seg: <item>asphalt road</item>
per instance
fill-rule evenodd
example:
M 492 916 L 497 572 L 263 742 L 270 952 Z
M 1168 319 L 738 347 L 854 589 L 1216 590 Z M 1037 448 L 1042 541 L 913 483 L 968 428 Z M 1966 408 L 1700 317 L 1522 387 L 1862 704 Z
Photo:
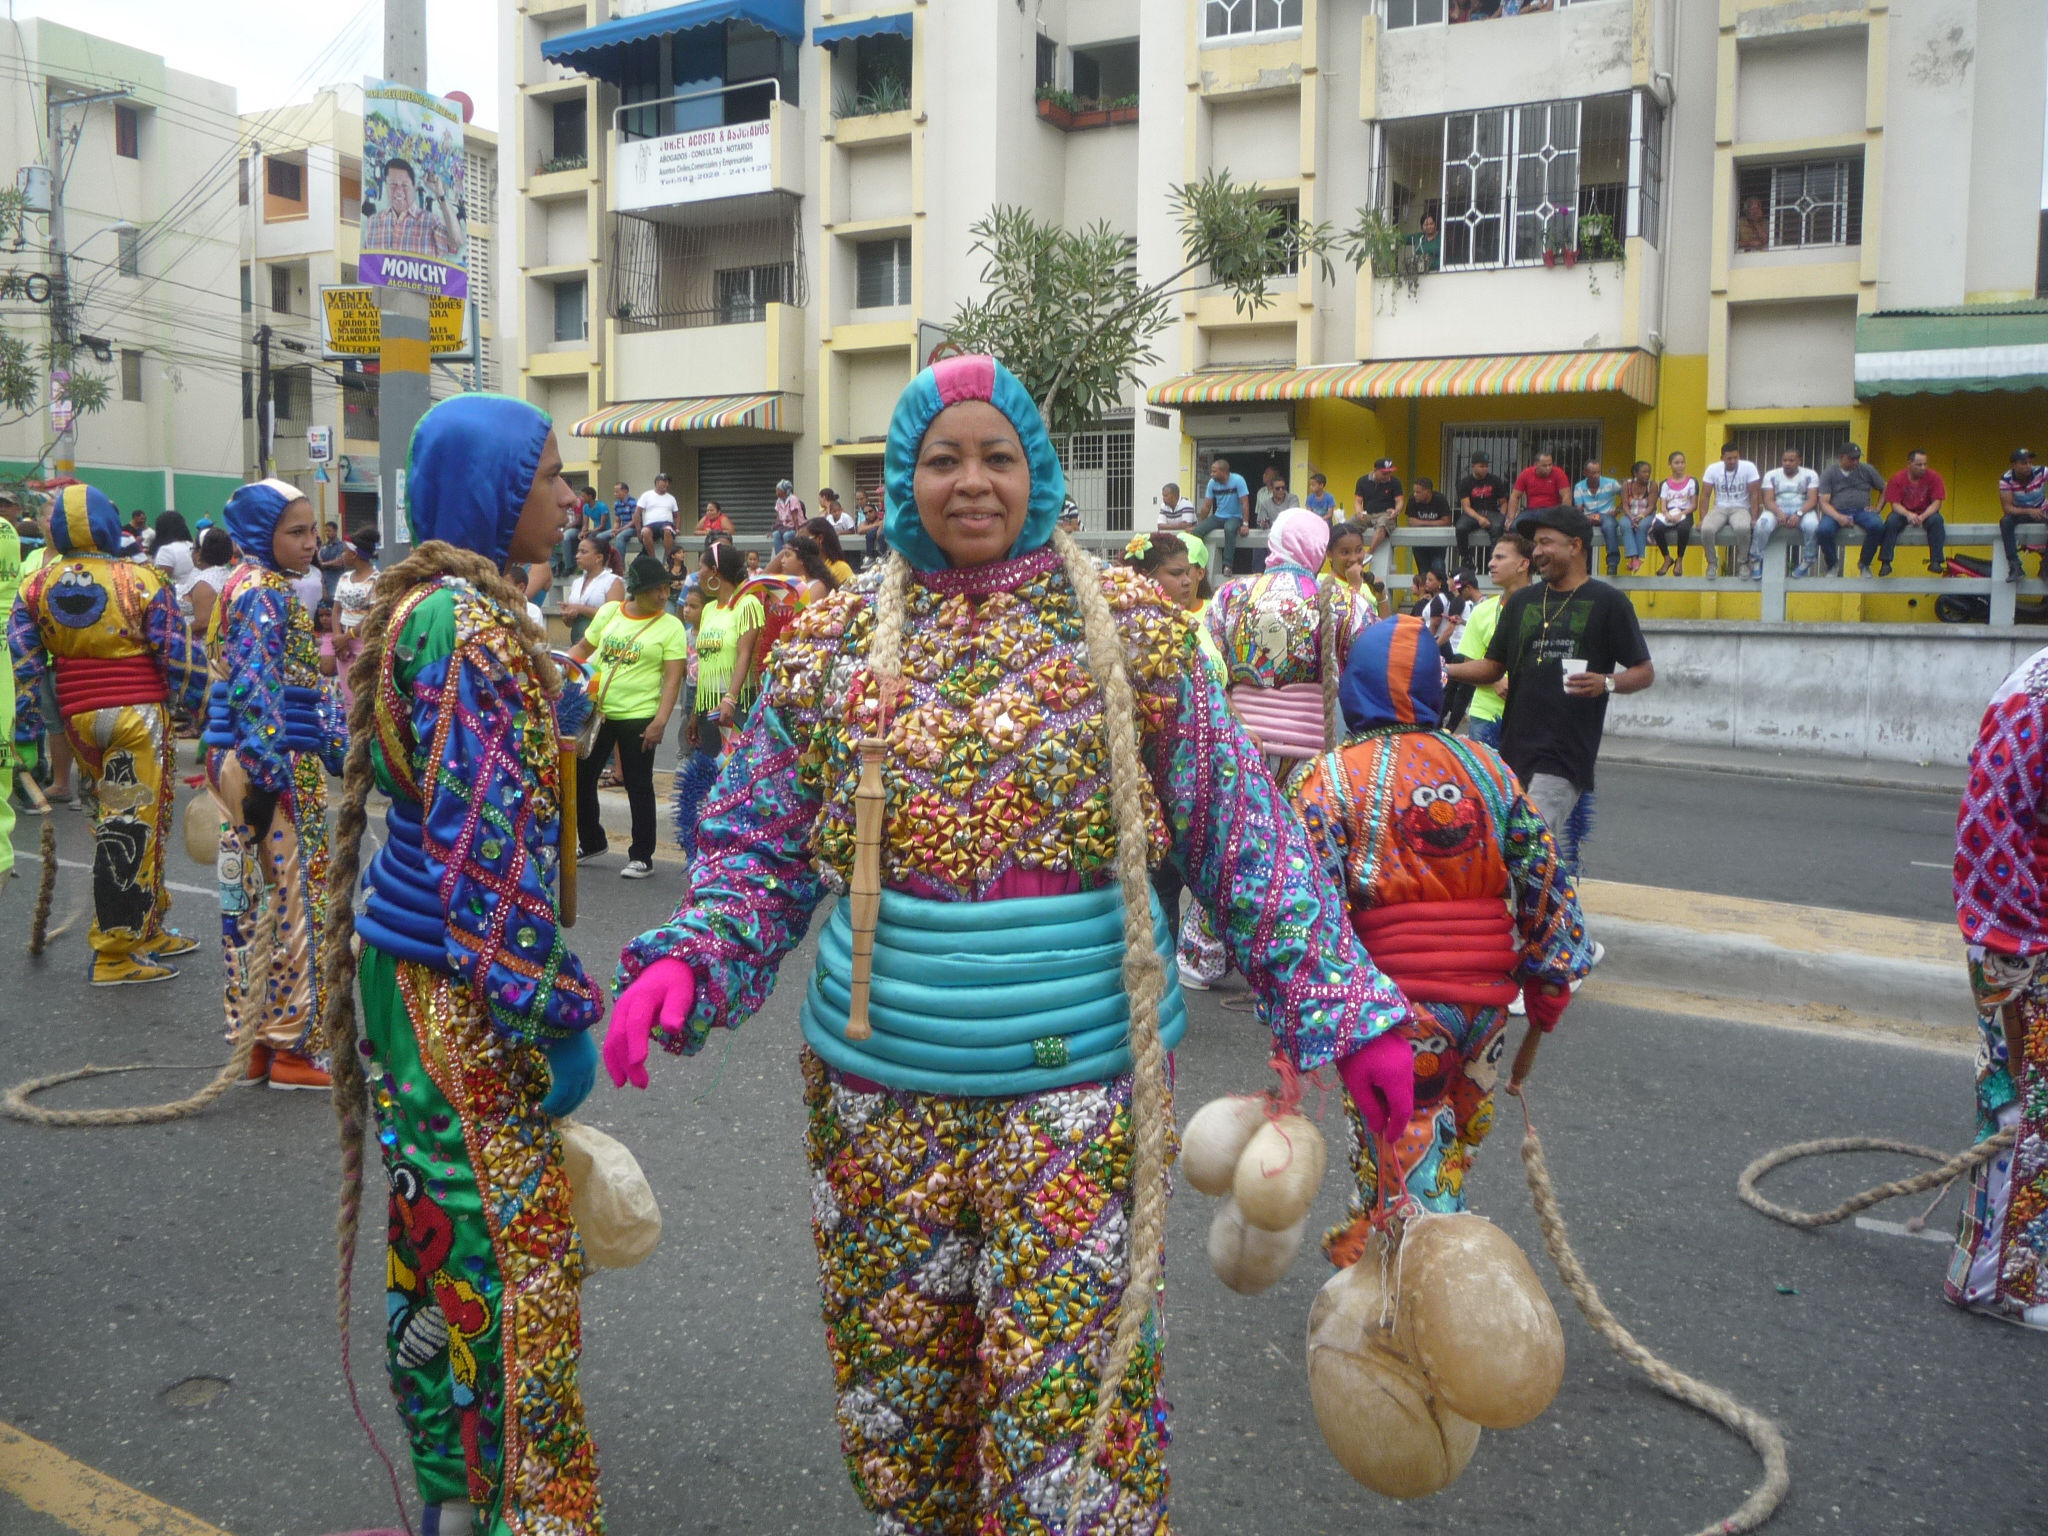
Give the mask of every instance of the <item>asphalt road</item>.
M 1575 1244 L 1614 1308 L 1652 1349 L 1780 1419 L 1792 1446 L 1794 1491 L 1774 1530 L 2038 1532 L 2048 1528 L 2048 1340 L 1953 1312 L 1939 1297 L 1946 1247 L 1850 1227 L 1810 1235 L 1776 1226 L 1736 1203 L 1734 1176 L 1761 1149 L 1817 1135 L 1868 1131 L 1953 1147 L 1969 1139 L 1967 1059 L 1886 1043 L 1620 1010 L 1586 1001 L 1546 1048 L 1533 1098 Z M 383 1479 L 349 1413 L 336 1357 L 331 1237 L 338 1175 L 331 1107 L 323 1096 L 246 1090 L 190 1121 L 138 1130 L 64 1131 L 0 1124 L 0 1420 L 241 1536 L 332 1532 L 391 1522 Z M 867 1531 L 838 1458 L 808 1228 L 793 986 L 746 1028 L 690 1062 L 664 1057 L 647 1094 L 599 1091 L 582 1114 L 636 1149 L 665 1208 L 662 1247 L 638 1270 L 598 1274 L 585 1289 L 584 1385 L 615 1534 Z M 1503 1530 L 1575 1536 L 1693 1531 L 1735 1508 L 1759 1473 L 1750 1452 L 1719 1427 L 1654 1395 L 1592 1338 L 1547 1270 L 1513 1149 L 1519 1116 L 1509 1107 L 1471 1182 L 1474 1204 L 1523 1242 L 1563 1311 L 1570 1359 L 1561 1398 L 1535 1426 L 1486 1436 L 1464 1478 L 1436 1499 L 1399 1506 L 1364 1492 L 1335 1467 L 1315 1429 L 1302 1368 L 1306 1308 L 1327 1270 L 1312 1253 L 1264 1297 L 1237 1298 L 1211 1276 L 1202 1253 L 1210 1202 L 1182 1189 L 1169 1222 L 1168 1361 L 1176 1529 L 1198 1536 Z M 209 1064 L 221 1059 L 218 965 L 209 945 L 173 984 L 110 994 L 88 990 L 77 931 L 32 965 L 20 946 L 36 863 L 0 892 L 0 1079 L 98 1061 Z M 1200 996 L 1176 1066 L 1182 1118 L 1213 1095 L 1262 1086 L 1265 1044 L 1247 1020 Z M 577 945 L 596 959 L 666 911 L 680 877 L 669 865 L 642 884 L 591 871 Z M 386 1446 L 400 1442 L 380 1381 L 381 1222 L 370 1212 L 357 1273 L 357 1375 Z M 1782 1197 L 1815 1206 L 1898 1170 L 1861 1157 L 1781 1176 Z M 137 1074 L 59 1090 L 53 1103 L 171 1098 L 204 1080 L 198 1071 Z M 0 1497 L 0 1536 L 44 1536 L 48 1525 Z M 204 935 L 212 903 L 180 894 L 175 920 Z M 200 1405 L 171 1388 L 197 1375 L 226 1383 Z M 81 818 L 59 811 L 65 858 L 84 852 Z M 80 873 L 65 870 L 59 915 L 83 898 Z M 175 852 L 171 877 L 195 886 L 208 877 Z M 1333 1170 L 1316 1221 L 1335 1214 L 1341 1185 Z

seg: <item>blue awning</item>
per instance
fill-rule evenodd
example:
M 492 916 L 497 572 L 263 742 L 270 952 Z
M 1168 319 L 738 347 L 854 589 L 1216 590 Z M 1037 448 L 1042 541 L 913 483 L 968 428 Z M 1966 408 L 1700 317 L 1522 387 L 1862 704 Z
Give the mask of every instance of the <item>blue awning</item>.
M 866 16 L 853 20 L 818 27 L 813 30 L 812 39 L 816 45 L 831 47 L 841 42 L 867 36 L 894 35 L 910 38 L 913 31 L 913 16 L 909 11 Z
M 804 34 L 803 0 L 693 0 L 684 4 L 612 21 L 550 39 L 541 47 L 544 60 L 607 80 L 620 73 L 620 51 L 631 44 L 737 20 L 752 23 L 767 31 L 801 42 Z

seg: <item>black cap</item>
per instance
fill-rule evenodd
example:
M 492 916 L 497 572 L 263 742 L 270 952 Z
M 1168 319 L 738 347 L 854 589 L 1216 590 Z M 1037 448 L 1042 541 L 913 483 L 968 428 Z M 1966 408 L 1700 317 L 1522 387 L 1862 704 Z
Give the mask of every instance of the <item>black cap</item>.
M 673 579 L 667 567 L 659 560 L 651 556 L 643 554 L 635 558 L 629 566 L 626 577 L 626 588 L 629 596 L 657 587 L 665 587 L 671 584 Z
M 1862 451 L 1861 446 L 1853 442 L 1849 442 L 1842 445 L 1838 451 L 1838 456 L 1844 456 L 1861 459 Z
M 2012 462 L 2016 462 L 2024 458 L 2033 458 L 2032 450 L 2024 447 L 2014 449 L 2010 457 Z
M 1584 542 L 1590 556 L 1593 540 L 1592 526 L 1586 515 L 1573 506 L 1561 504 L 1553 507 L 1527 511 L 1515 522 L 1514 531 L 1530 538 L 1538 528 L 1548 528 Z
M 1392 458 L 1386 458 L 1384 457 L 1376 461 L 1374 466 L 1375 470 L 1379 470 L 1392 469 L 1396 467 L 1395 462 Z

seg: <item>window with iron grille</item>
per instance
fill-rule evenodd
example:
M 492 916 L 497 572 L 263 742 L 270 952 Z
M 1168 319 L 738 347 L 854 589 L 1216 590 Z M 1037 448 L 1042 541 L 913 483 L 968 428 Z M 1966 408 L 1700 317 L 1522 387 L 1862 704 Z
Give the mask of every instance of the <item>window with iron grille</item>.
M 856 249 L 857 261 L 855 308 L 871 308 L 905 305 L 911 303 L 911 240 L 907 237 L 858 242 Z
M 253 276 L 251 267 L 245 264 L 240 267 L 240 307 L 243 313 L 250 313 L 253 309 Z
M 377 387 L 358 360 L 343 360 L 340 384 L 343 414 L 343 434 L 345 438 L 363 441 L 376 441 L 380 435 Z
M 1636 224 L 1627 231 L 1631 235 L 1638 235 L 1654 246 L 1659 245 L 1663 183 L 1663 108 L 1654 98 L 1638 92 L 1634 98 L 1632 162 L 1634 183 L 1638 195 L 1635 202 Z
M 1767 424 L 1737 427 L 1730 432 L 1728 439 L 1736 444 L 1743 456 L 1765 472 L 1780 465 L 1783 452 L 1789 448 L 1800 450 L 1802 464 L 1819 472 L 1835 462 L 1842 445 L 1852 440 L 1848 421 L 1818 422 L 1798 421 L 1779 425 Z
M 1861 245 L 1862 161 L 1861 154 L 1823 159 L 1742 166 L 1738 169 L 1737 250 L 1751 251 Z
M 272 374 L 271 383 L 274 418 L 278 421 L 303 419 L 310 415 L 311 381 L 309 369 L 301 367 L 275 369 Z
M 1050 37 L 1041 34 L 1036 37 L 1035 48 L 1035 86 L 1039 89 L 1057 88 L 1058 84 L 1058 44 Z
M 1300 271 L 1300 251 L 1296 241 L 1290 233 L 1281 237 L 1284 253 L 1281 263 L 1271 270 L 1292 276 Z M 1292 225 L 1300 219 L 1300 202 L 1297 194 L 1283 199 L 1275 199 L 1264 201 L 1263 206 L 1277 213 L 1287 225 Z
M 115 152 L 118 157 L 139 159 L 139 112 L 133 107 L 117 105 L 114 110 Z
M 1128 421 L 1106 421 L 1099 430 L 1077 432 L 1055 443 L 1066 474 L 1068 494 L 1081 509 L 1083 530 L 1117 532 L 1130 531 L 1133 517 L 1133 425 Z
M 1445 0 L 1385 0 L 1384 17 L 1387 28 L 1396 29 L 1419 25 L 1442 23 L 1445 18 Z
M 1520 0 L 1510 7 L 1501 0 L 1449 0 L 1449 20 L 1454 23 L 1466 23 L 1543 12 L 1591 0 Z M 1384 0 L 1385 25 L 1390 29 L 1445 22 L 1446 18 L 1446 0 Z
M 121 400 L 137 403 L 143 399 L 143 351 L 123 348 L 120 353 Z
M 744 217 L 704 215 L 705 222 L 685 225 L 654 222 L 627 214 L 614 215 L 606 288 L 607 302 L 622 331 L 635 333 L 729 323 L 728 291 L 719 274 L 771 266 L 783 272 L 781 293 L 759 302 L 782 302 L 800 307 L 808 302 L 807 267 L 803 251 L 799 198 L 749 199 L 748 208 L 761 210 Z M 751 305 L 742 305 L 736 318 L 747 318 Z
M 490 321 L 494 313 L 494 300 L 492 282 L 491 242 L 488 238 L 471 234 L 468 245 L 468 266 L 469 296 L 476 305 L 479 322 Z
M 1437 478 L 1448 494 L 1454 493 L 1457 482 L 1471 472 L 1471 461 L 1476 452 L 1489 455 L 1493 475 L 1510 483 L 1521 470 L 1533 464 L 1539 452 L 1549 450 L 1556 465 L 1575 478 L 1589 459 L 1603 459 L 1604 470 L 1614 474 L 1614 467 L 1605 465 L 1602 453 L 1602 425 L 1596 421 L 1561 422 L 1448 424 L 1443 428 L 1441 462 Z
M 139 277 L 140 231 L 135 229 L 117 231 L 117 269 L 120 275 L 126 277 Z
M 1204 0 L 1203 35 L 1205 40 L 1241 40 L 1298 29 L 1302 26 L 1303 0 Z
M 460 193 L 467 221 L 473 224 L 491 224 L 495 222 L 496 198 L 496 184 L 494 161 L 470 151 L 464 158 L 464 181 Z
M 765 320 L 767 304 L 788 302 L 785 296 L 793 286 L 793 271 L 784 264 L 765 264 L 718 271 L 715 275 L 716 298 L 723 324 L 751 323 Z
M 582 96 L 573 99 L 554 103 L 552 107 L 552 160 L 558 162 L 587 159 L 587 104 Z
M 303 167 L 298 164 L 269 157 L 266 161 L 266 189 L 269 195 L 284 201 L 304 202 Z
M 293 314 L 292 302 L 293 292 L 292 270 L 289 266 L 273 264 L 270 268 L 271 290 L 270 308 L 275 314 Z
M 582 276 L 556 282 L 553 286 L 553 339 L 558 342 L 584 341 L 587 337 L 586 281 Z

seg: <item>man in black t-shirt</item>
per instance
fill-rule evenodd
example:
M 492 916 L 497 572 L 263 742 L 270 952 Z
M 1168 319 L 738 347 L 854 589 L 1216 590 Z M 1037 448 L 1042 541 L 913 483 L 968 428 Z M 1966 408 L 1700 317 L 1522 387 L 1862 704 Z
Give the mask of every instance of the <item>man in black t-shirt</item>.
M 1433 481 L 1425 477 L 1418 477 L 1413 481 L 1407 507 L 1407 515 L 1411 527 L 1448 529 L 1452 526 L 1453 512 L 1448 498 L 1435 489 Z M 1439 575 L 1448 579 L 1447 547 L 1418 545 L 1413 548 L 1415 568 L 1418 575 L 1426 569 L 1435 569 Z
M 1632 605 L 1624 592 L 1589 576 L 1593 532 L 1587 516 L 1569 505 L 1525 514 L 1516 527 L 1533 541 L 1532 566 L 1542 581 L 1506 598 L 1486 657 L 1450 666 L 1451 679 L 1485 687 L 1508 675 L 1509 687 L 1501 733 L 1501 754 L 1552 831 L 1564 864 L 1577 876 L 1581 841 L 1590 831 L 1594 774 L 1609 694 L 1637 692 L 1652 685 L 1655 672 Z
M 1461 545 L 1470 546 L 1477 557 L 1483 558 L 1506 532 L 1505 510 L 1509 493 L 1508 483 L 1492 474 L 1489 456 L 1482 452 L 1474 454 L 1470 462 L 1471 473 L 1459 480 L 1456 488 L 1458 509 L 1456 527 Z
M 1358 478 L 1354 487 L 1354 515 L 1368 530 L 1366 558 L 1369 564 L 1373 554 L 1390 536 L 1405 506 L 1405 495 L 1392 458 L 1380 458 L 1370 473 Z

